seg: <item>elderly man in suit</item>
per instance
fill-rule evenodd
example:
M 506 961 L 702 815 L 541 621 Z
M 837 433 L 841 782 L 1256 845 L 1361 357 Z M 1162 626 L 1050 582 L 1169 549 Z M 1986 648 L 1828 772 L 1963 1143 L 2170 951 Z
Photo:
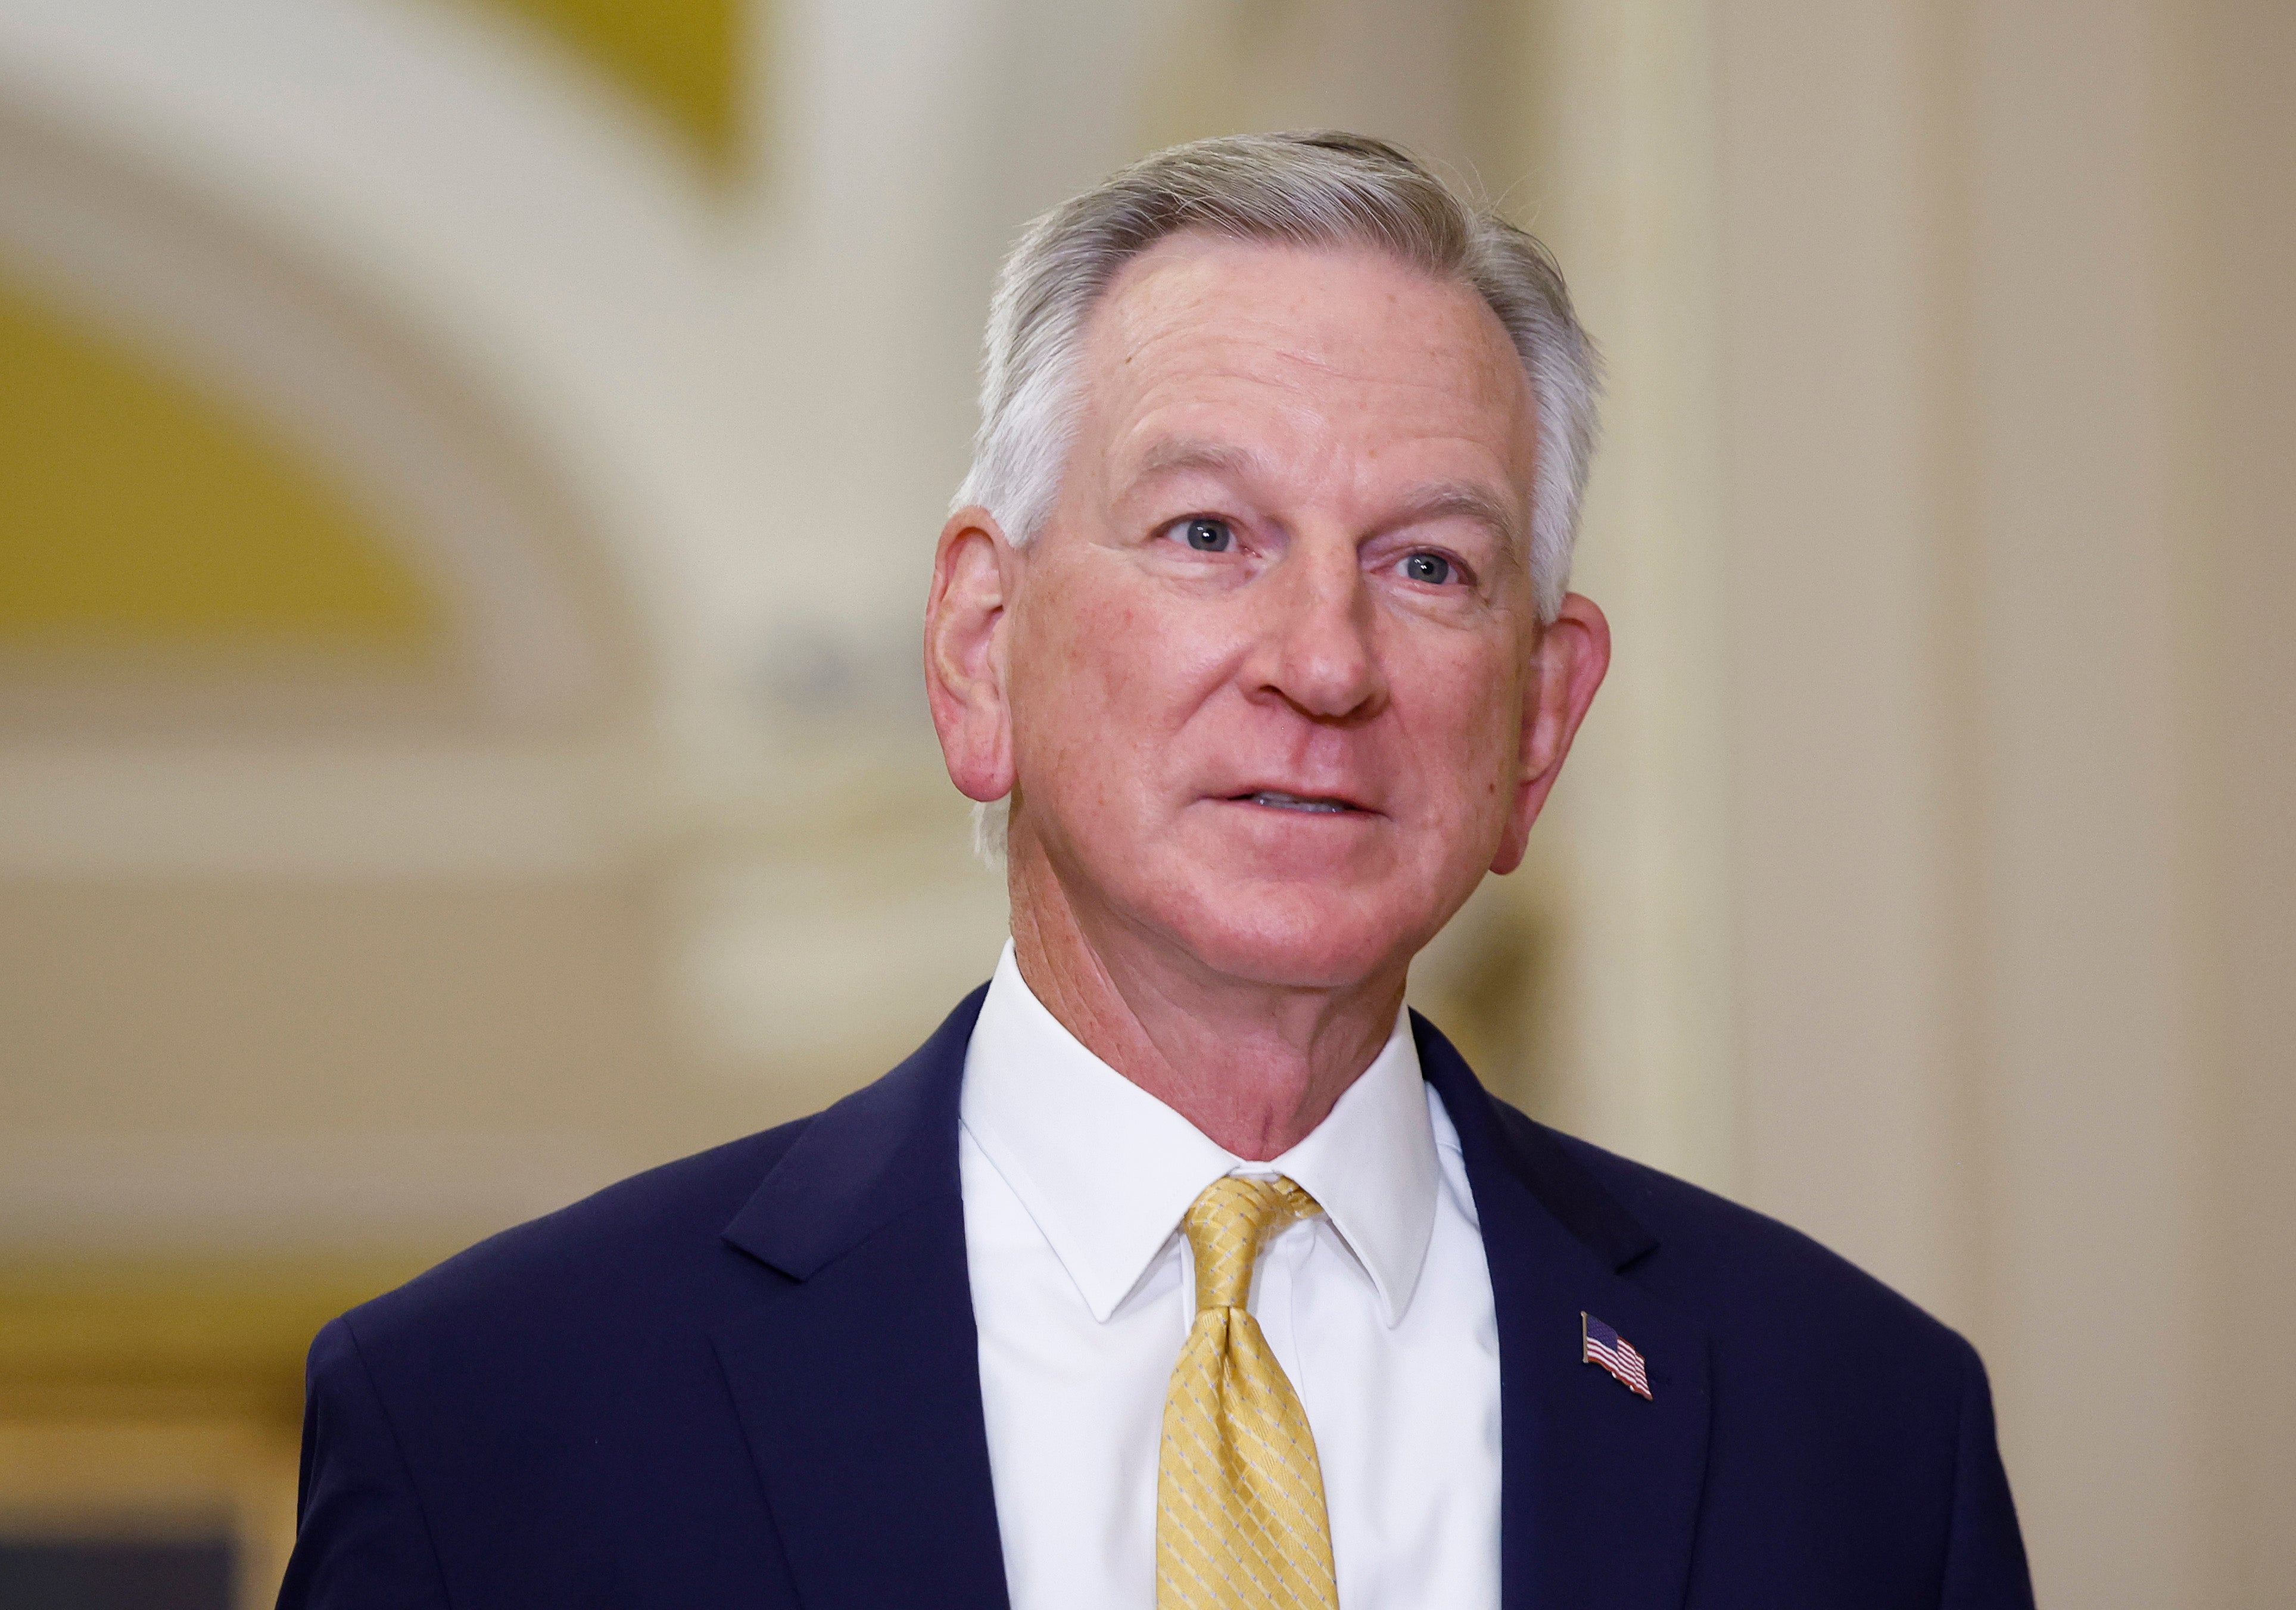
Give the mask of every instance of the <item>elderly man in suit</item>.
M 1564 583 L 1593 429 L 1594 357 L 1539 247 L 1379 141 L 1324 133 L 1212 140 L 1152 156 L 1037 222 L 1010 256 L 994 298 L 975 464 L 939 546 L 925 631 L 926 684 L 949 770 L 1006 859 L 1013 936 L 993 975 L 906 1064 L 823 1113 L 642 1176 L 482 1245 L 328 1326 L 311 1352 L 299 1539 L 283 1603 L 315 1606 L 1299 1607 L 2016 1606 L 2030 1600 L 1980 1365 L 1959 1337 L 1792 1230 L 1537 1124 L 1488 1095 L 1435 1029 L 1403 1008 L 1407 965 L 1487 874 L 1513 869 L 1607 665 L 1604 618 Z

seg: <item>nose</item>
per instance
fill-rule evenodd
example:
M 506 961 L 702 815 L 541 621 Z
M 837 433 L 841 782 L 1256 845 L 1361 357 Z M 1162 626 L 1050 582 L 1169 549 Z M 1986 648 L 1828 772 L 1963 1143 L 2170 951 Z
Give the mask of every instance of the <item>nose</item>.
M 1350 541 L 1296 541 L 1283 561 L 1262 579 L 1258 604 L 1266 612 L 1249 675 L 1257 696 L 1282 701 L 1318 722 L 1347 724 L 1366 719 L 1384 705 L 1388 689 L 1374 641 L 1374 602 Z

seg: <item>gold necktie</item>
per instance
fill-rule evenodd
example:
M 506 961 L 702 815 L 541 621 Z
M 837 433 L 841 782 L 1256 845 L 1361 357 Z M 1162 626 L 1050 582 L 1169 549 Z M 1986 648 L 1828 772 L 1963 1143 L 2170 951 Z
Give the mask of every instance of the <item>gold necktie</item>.
M 1183 1220 L 1195 1263 L 1198 1311 L 1173 1375 L 1164 1414 L 1158 1491 L 1158 1610 L 1336 1610 L 1337 1598 L 1320 1466 L 1304 1409 L 1246 1304 L 1259 1246 L 1273 1228 L 1321 1212 L 1314 1199 L 1290 1180 L 1224 1178 L 1205 1189 Z

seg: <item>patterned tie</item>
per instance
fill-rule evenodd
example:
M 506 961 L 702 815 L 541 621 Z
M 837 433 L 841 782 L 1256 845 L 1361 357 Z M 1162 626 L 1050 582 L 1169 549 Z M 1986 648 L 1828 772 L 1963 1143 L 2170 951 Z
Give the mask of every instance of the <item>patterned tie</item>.
M 1304 1409 L 1246 1304 L 1259 1246 L 1275 1227 L 1321 1212 L 1313 1198 L 1291 1181 L 1224 1178 L 1204 1190 L 1184 1219 L 1196 1270 L 1197 1313 L 1172 1377 L 1164 1415 L 1158 1491 L 1158 1610 L 1336 1610 L 1337 1596 L 1319 1462 Z

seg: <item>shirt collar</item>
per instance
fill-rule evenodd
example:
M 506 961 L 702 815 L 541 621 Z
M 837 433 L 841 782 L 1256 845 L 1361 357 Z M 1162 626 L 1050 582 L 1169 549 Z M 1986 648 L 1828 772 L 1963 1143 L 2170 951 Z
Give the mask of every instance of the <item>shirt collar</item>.
M 1281 1172 L 1312 1195 L 1375 1289 L 1385 1323 L 1394 1326 L 1410 1304 L 1431 1235 L 1440 1178 L 1435 1139 L 1414 1041 L 1402 1012 L 1383 1049 L 1312 1133 L 1268 1164 L 1246 1164 L 1086 1049 L 1033 995 L 1006 944 L 968 1045 L 959 1112 L 964 1129 L 1016 1194 L 1098 1320 L 1105 1322 L 1166 1245 L 1189 1205 L 1214 1180 L 1233 1171 Z

